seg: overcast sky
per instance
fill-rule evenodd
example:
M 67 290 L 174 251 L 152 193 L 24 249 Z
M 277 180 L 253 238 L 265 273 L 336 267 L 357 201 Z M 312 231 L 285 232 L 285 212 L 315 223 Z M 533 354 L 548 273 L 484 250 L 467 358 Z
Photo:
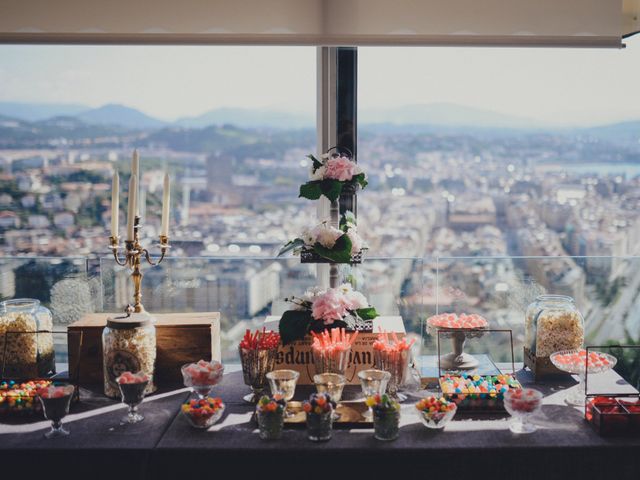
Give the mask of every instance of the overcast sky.
M 79 103 L 94 106 L 110 103 L 122 103 L 163 119 L 195 115 L 216 107 L 271 108 L 296 112 L 313 112 L 315 108 L 315 47 L 129 47 L 99 46 L 0 46 L 0 101 L 11 101 Z M 555 124 L 572 125 L 596 124 L 628 119 L 640 119 L 640 38 L 627 40 L 628 48 L 621 50 L 457 48 L 361 48 L 359 54 L 360 109 L 446 102 L 483 108 Z

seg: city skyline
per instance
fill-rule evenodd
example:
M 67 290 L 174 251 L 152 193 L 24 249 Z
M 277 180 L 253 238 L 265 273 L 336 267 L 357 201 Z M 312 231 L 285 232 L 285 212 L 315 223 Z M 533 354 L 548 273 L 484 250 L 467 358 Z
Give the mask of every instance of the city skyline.
M 224 107 L 263 109 L 309 114 L 315 111 L 316 56 L 314 47 L 220 47 L 2 46 L 0 50 L 0 101 L 79 103 L 93 108 L 109 103 L 125 104 L 155 117 L 170 121 Z M 359 108 L 363 111 L 413 105 L 451 103 L 520 117 L 551 126 L 585 126 L 640 119 L 640 111 L 634 98 L 638 96 L 634 80 L 640 75 L 640 41 L 631 38 L 623 50 L 444 48 L 391 48 L 369 47 L 359 49 Z

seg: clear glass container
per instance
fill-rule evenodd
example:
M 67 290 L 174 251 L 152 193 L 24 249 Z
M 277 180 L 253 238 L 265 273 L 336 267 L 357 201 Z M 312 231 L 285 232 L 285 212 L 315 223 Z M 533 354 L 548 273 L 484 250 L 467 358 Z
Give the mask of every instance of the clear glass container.
M 0 371 L 0 375 L 6 378 L 32 378 L 45 377 L 55 372 L 55 356 L 52 329 L 53 331 L 53 324 L 51 312 L 40 304 L 39 300 L 33 299 L 15 299 L 0 302 Z
M 120 398 L 121 393 L 116 379 L 126 371 L 134 373 L 142 372 L 150 378 L 144 393 L 152 393 L 156 388 L 153 379 L 156 356 L 156 332 L 151 315 L 140 313 L 136 313 L 129 316 L 125 316 L 108 319 L 102 334 L 103 356 L 104 394 L 111 398 Z
M 307 433 L 309 440 L 318 442 L 330 440 L 332 435 L 333 414 L 333 410 L 331 410 L 319 414 L 315 413 L 306 413 L 306 419 Z
M 559 295 L 540 295 L 527 309 L 525 323 L 525 345 L 535 357 L 549 357 L 552 353 L 562 350 L 576 349 L 582 347 L 584 340 L 584 320 L 572 297 Z

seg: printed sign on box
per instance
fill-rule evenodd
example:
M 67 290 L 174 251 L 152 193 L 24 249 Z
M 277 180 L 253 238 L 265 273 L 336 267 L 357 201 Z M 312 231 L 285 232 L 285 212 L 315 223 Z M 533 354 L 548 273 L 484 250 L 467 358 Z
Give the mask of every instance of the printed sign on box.
M 394 332 L 402 339 L 406 333 L 401 316 L 381 316 L 373 320 L 373 332 L 366 333 L 360 332 L 353 345 L 345 375 L 348 384 L 359 384 L 357 373 L 361 370 L 369 369 L 374 367 L 373 343 L 377 338 L 377 332 L 382 329 L 388 332 Z M 290 369 L 300 372 L 299 385 L 313 385 L 314 366 L 311 348 L 312 339 L 310 335 L 304 339 L 285 346 L 280 346 L 276 365 L 276 369 Z M 265 327 L 269 330 L 278 331 L 280 316 L 268 316 L 265 321 Z

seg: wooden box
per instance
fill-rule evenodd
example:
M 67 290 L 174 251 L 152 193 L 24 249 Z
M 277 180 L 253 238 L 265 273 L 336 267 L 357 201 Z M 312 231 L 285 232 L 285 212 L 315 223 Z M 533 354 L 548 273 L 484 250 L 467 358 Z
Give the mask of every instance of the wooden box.
M 403 338 L 406 334 L 401 316 L 381 316 L 373 320 L 373 332 L 360 333 L 352 347 L 351 357 L 345 375 L 348 384 L 360 384 L 357 373 L 362 370 L 374 368 L 373 342 L 378 339 L 378 332 L 380 328 L 388 332 L 395 332 L 399 338 Z M 277 362 L 276 369 L 290 369 L 300 372 L 300 377 L 297 383 L 303 385 L 313 385 L 314 366 L 311 348 L 312 338 L 308 335 L 304 340 L 300 340 L 286 346 L 280 346 Z M 279 316 L 268 316 L 265 322 L 265 327 L 269 330 L 278 331 Z
M 524 348 L 524 365 L 530 369 L 536 381 L 545 378 L 550 378 L 570 375 L 555 367 L 549 357 L 537 357 L 526 345 Z
M 166 384 L 183 383 L 180 368 L 183 364 L 203 359 L 208 360 L 214 359 L 219 361 L 221 357 L 220 342 L 220 315 L 216 312 L 188 313 L 154 314 L 156 321 L 156 344 L 157 348 L 155 374 L 155 380 L 158 385 Z M 103 370 L 102 333 L 108 317 L 116 315 L 111 313 L 88 314 L 68 327 L 69 372 L 73 379 L 77 375 L 79 384 L 98 384 L 103 382 Z

